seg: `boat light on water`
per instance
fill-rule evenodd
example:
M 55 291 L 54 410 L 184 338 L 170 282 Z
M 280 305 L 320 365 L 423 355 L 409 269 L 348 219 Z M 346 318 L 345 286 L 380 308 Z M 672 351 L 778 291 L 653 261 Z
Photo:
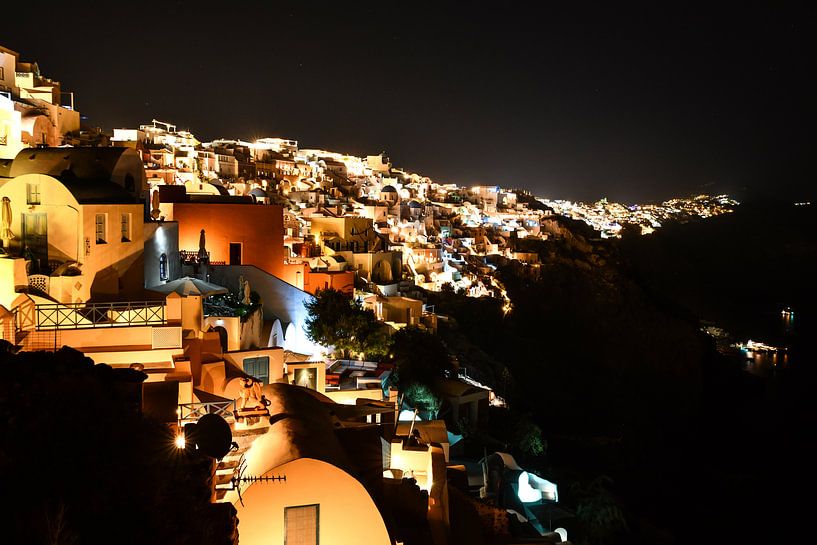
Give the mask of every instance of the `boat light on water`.
M 745 352 L 769 352 L 774 353 L 780 351 L 784 351 L 787 349 L 777 347 L 760 342 L 749 340 L 745 343 L 739 343 L 734 346 Z

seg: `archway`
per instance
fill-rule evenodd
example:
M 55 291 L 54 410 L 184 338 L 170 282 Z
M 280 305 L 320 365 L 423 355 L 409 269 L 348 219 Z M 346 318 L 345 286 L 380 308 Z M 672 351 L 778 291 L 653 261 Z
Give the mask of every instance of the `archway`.
M 228 335 L 227 330 L 221 326 L 217 326 L 212 329 L 219 334 L 219 339 L 222 352 L 226 352 L 228 348 Z
M 390 263 L 386 260 L 382 260 L 376 263 L 372 271 L 372 281 L 377 284 L 391 284 L 393 281 L 392 269 Z

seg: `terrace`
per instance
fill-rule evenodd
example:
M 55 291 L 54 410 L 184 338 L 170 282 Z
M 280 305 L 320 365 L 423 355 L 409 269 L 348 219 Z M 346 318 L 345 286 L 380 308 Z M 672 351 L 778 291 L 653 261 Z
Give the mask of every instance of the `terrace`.
M 50 304 L 39 304 L 34 306 L 34 326 L 37 330 L 123 327 L 140 326 L 163 325 L 167 323 L 165 315 L 165 303 L 152 301 L 136 302 L 84 303 Z

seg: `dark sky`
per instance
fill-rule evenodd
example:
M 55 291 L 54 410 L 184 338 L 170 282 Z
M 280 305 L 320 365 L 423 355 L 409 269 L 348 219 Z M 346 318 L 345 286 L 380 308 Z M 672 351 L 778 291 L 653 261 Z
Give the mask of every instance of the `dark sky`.
M 155 117 L 191 129 L 200 139 L 281 136 L 299 140 L 302 147 L 318 147 L 364 155 L 386 150 L 396 165 L 459 184 L 488 183 L 529 188 L 541 196 L 581 199 L 607 198 L 630 202 L 659 199 L 701 191 L 759 194 L 773 192 L 790 199 L 815 195 L 815 167 L 817 7 L 785 7 L 779 2 L 719 8 L 688 4 L 630 6 L 542 1 L 529 10 L 509 1 L 484 9 L 479 2 L 440 7 L 439 3 L 387 2 L 367 9 L 354 2 L 336 2 L 332 8 L 300 8 L 272 2 L 223 2 L 204 9 L 194 2 L 107 3 L 95 8 L 80 1 L 52 9 L 16 1 L 0 19 L 0 43 L 20 52 L 23 59 L 39 61 L 42 71 L 76 93 L 76 104 L 89 123 L 107 128 L 136 126 Z M 54 34 L 56 24 L 67 31 Z

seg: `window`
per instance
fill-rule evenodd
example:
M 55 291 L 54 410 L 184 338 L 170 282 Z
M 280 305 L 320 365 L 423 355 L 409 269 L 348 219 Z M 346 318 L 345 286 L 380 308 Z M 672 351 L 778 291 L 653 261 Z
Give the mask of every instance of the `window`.
M 159 272 L 160 280 L 165 282 L 168 278 L 168 262 L 166 254 L 162 253 L 159 258 Z
M 318 545 L 319 504 L 293 507 L 287 507 L 284 509 L 285 545 Z
M 245 358 L 243 361 L 244 372 L 260 380 L 264 385 L 269 384 L 269 356 L 259 356 L 261 357 Z
M 26 188 L 27 204 L 32 205 L 41 205 L 39 183 L 27 183 Z
M 293 371 L 293 383 L 299 386 L 314 390 L 317 390 L 317 369 L 309 367 L 304 368 L 295 368 Z
M 96 244 L 106 244 L 106 218 L 107 214 L 101 213 L 103 214 L 96 214 L 95 218 L 95 222 Z
M 121 216 L 121 242 L 131 242 L 131 213 L 122 213 Z

